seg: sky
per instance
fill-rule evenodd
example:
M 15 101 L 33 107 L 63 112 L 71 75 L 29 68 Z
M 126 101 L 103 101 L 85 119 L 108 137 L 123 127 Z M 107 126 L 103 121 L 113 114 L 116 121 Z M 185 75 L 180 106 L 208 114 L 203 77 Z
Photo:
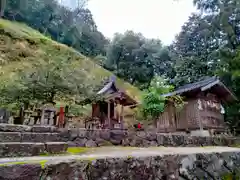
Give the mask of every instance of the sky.
M 160 38 L 165 45 L 170 44 L 174 39 L 175 35 L 180 32 L 182 24 L 187 21 L 188 17 L 195 9 L 192 4 L 193 0 L 90 0 L 88 3 L 88 7 L 92 13 L 99 30 L 108 38 L 112 38 L 115 32 L 123 33 L 127 30 L 131 30 L 142 33 L 145 37 L 150 38 Z

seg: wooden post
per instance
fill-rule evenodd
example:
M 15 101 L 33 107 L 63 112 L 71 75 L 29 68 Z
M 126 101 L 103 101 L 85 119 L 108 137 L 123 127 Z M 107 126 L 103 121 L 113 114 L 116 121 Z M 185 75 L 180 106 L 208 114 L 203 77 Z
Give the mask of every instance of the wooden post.
M 45 123 L 44 114 L 45 116 L 45 109 L 43 107 L 42 112 L 40 123 L 42 125 L 46 124 Z
M 119 124 L 121 120 L 122 121 L 123 120 L 123 116 L 124 106 L 122 104 L 121 106 L 120 119 Z
M 117 112 L 117 107 L 115 101 L 114 103 L 114 113 L 113 111 L 114 115 L 114 119 L 117 119 L 117 113 L 115 111 L 115 107 L 116 105 L 116 110 Z
M 120 118 L 120 122 L 119 122 L 121 125 L 121 129 L 123 129 L 123 122 L 124 124 L 123 119 L 124 106 L 122 105 L 121 104 L 121 109 Z
M 108 101 L 108 120 L 109 126 L 108 124 L 110 130 L 111 123 L 110 114 L 110 103 L 112 102 Z

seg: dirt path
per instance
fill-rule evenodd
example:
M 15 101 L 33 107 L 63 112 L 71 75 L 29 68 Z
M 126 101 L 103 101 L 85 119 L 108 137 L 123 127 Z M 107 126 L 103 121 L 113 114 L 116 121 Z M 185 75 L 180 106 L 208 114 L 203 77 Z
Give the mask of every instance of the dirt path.
M 228 152 L 240 152 L 240 148 L 222 147 L 217 146 L 219 147 L 151 147 L 147 148 L 125 147 L 106 147 L 94 148 L 90 149 L 85 153 L 77 155 L 70 155 L 48 156 L 40 156 L 30 157 L 8 158 L 0 158 L 0 165 L 11 163 L 24 162 L 29 163 L 33 162 L 32 163 L 40 161 L 49 161 L 53 160 L 56 161 L 71 160 L 76 159 L 89 159 L 112 158 L 118 158 L 131 156 L 132 157 L 141 157 L 156 156 L 160 155 L 161 156 L 165 155 L 178 154 L 184 155 L 185 154 L 208 153 L 212 153 L 219 152 L 217 153 Z

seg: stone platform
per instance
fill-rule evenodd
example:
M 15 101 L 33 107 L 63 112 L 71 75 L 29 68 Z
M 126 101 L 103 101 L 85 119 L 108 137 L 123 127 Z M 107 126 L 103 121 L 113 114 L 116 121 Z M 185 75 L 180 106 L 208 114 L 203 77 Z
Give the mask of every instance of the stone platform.
M 38 132 L 42 133 L 47 132 L 57 132 L 57 128 L 53 126 L 44 126 L 40 125 L 32 126 L 22 125 L 10 124 L 0 123 L 0 132 L 36 132 L 34 133 Z
M 0 157 L 10 157 L 27 156 L 31 156 L 49 153 L 61 153 L 66 151 L 68 146 L 66 142 L 61 141 L 60 135 L 57 131 L 57 127 L 47 126 L 28 126 L 24 125 L 4 124 L 0 124 Z
M 68 142 L 69 146 L 88 147 L 104 146 L 115 145 L 125 146 L 144 147 L 158 146 L 177 147 L 181 146 L 182 147 L 188 147 L 211 146 L 234 146 L 240 143 L 239 138 L 227 136 L 222 136 L 206 137 L 186 135 L 182 135 L 164 134 L 146 131 L 133 131 L 111 130 L 90 130 L 84 129 L 75 128 L 71 129 L 60 129 L 58 130 L 60 134 L 62 141 Z
M 176 180 L 213 179 L 236 179 L 240 177 L 240 148 L 220 147 L 178 147 L 180 148 L 172 147 L 135 148 L 125 147 L 106 147 L 104 148 L 98 148 L 90 149 L 87 153 L 79 155 L 65 156 L 37 157 L 9 158 L 0 159 L 0 179 L 9 180 L 40 180 L 70 180 L 74 179 L 83 180 L 117 180 L 121 179 L 128 180 L 153 180 L 157 179 L 166 180 Z

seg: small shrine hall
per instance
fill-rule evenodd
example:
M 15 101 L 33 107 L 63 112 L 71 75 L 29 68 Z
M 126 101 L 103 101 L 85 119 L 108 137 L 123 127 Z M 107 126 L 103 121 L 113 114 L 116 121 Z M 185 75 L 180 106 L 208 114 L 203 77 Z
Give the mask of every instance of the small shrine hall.
M 134 99 L 129 96 L 125 91 L 119 89 L 116 85 L 116 79 L 115 77 L 111 77 L 107 84 L 100 90 L 97 92 L 96 96 L 101 98 L 93 103 L 92 104 L 92 117 L 85 121 L 85 128 L 92 129 L 124 129 L 124 108 L 127 107 L 132 108 L 136 107 L 137 103 Z

